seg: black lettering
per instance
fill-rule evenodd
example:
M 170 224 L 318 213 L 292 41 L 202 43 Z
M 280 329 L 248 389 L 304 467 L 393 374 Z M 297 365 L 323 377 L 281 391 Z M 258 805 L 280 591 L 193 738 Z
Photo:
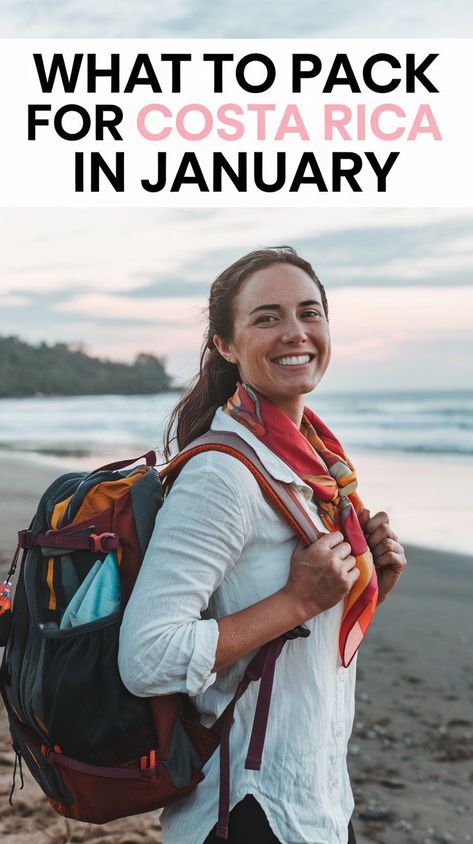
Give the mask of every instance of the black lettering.
M 270 58 L 263 54 L 257 53 L 245 55 L 238 63 L 236 69 L 236 78 L 240 87 L 247 92 L 252 93 L 259 93 L 267 91 L 273 84 L 276 77 L 276 70 L 274 64 Z M 260 62 L 266 69 L 266 78 L 262 83 L 254 85 L 246 81 L 245 72 L 248 65 L 253 62 Z
M 297 192 L 302 184 L 315 184 L 320 192 L 327 192 L 327 187 L 315 156 L 313 152 L 307 152 L 302 155 L 293 180 L 290 187 L 290 192 Z M 310 174 L 306 175 L 306 170 L 310 169 Z
M 30 104 L 27 111 L 28 117 L 28 140 L 36 140 L 36 126 L 45 125 L 49 125 L 49 120 L 45 118 L 38 118 L 36 115 L 36 110 L 51 111 L 51 105 Z
M 233 61 L 235 55 L 231 54 L 203 54 L 203 61 L 212 61 L 214 64 L 214 93 L 222 93 L 223 89 L 223 61 Z
M 116 128 L 122 121 L 123 117 L 123 112 L 120 107 L 113 105 L 96 105 L 96 140 L 104 140 L 104 130 L 107 129 L 115 140 L 124 140 Z M 107 117 L 105 116 L 107 112 L 111 113 L 112 117 Z
M 184 153 L 174 180 L 170 189 L 171 192 L 178 192 L 183 184 L 196 184 L 201 192 L 208 192 L 209 190 L 202 171 L 195 153 Z M 189 176 L 185 173 L 189 167 L 192 172 Z
M 87 110 L 83 107 L 77 104 L 72 104 L 61 107 L 54 116 L 54 128 L 59 137 L 68 141 L 74 141 L 83 139 L 88 133 L 91 127 L 91 119 Z M 65 130 L 62 124 L 63 119 L 67 113 L 77 113 L 82 119 L 82 127 L 75 132 L 69 132 Z
M 165 187 L 166 181 L 166 162 L 167 156 L 166 152 L 162 151 L 157 153 L 157 179 L 153 184 L 148 180 L 141 180 L 141 184 L 144 190 L 154 193 L 160 191 Z
M 83 192 L 84 188 L 84 153 L 80 152 L 76 152 L 75 155 L 75 192 Z
M 349 60 L 347 54 L 337 54 L 333 63 L 325 84 L 323 89 L 323 93 L 327 93 L 332 92 L 334 85 L 348 85 L 353 93 L 360 93 L 360 88 L 357 81 Z M 340 69 L 344 71 L 345 75 L 339 78 Z
M 332 162 L 333 171 L 332 176 L 332 190 L 335 192 L 341 192 L 341 182 L 342 178 L 346 179 L 353 192 L 362 192 L 362 188 L 354 177 L 362 170 L 362 160 L 361 156 L 355 153 L 342 153 L 334 152 Z M 342 166 L 344 161 L 349 161 L 352 163 L 347 167 Z
M 139 53 L 136 58 L 131 71 L 126 85 L 124 89 L 124 93 L 131 93 L 137 85 L 149 85 L 154 93 L 163 93 L 152 64 L 148 54 Z M 140 76 L 142 69 L 145 73 L 145 77 Z
M 72 65 L 71 70 L 67 70 L 63 54 L 55 53 L 54 52 L 48 76 L 46 73 L 42 54 L 36 53 L 33 56 L 42 92 L 51 94 L 58 72 L 61 78 L 65 93 L 74 93 L 83 57 L 83 54 L 75 54 Z
M 213 160 L 213 190 L 216 192 L 222 192 L 222 174 L 224 171 L 236 188 L 238 192 L 247 192 L 247 156 L 245 152 L 238 152 L 238 170 L 236 171 L 232 168 L 225 156 L 220 152 L 215 152 Z
M 372 74 L 374 66 L 379 62 L 386 62 L 393 68 L 401 69 L 401 64 L 397 58 L 387 53 L 378 53 L 371 56 L 365 63 L 363 69 L 363 79 L 368 88 L 379 93 L 386 93 L 394 91 L 400 84 L 400 78 L 392 79 L 390 83 L 382 84 L 376 83 L 373 78 Z
M 414 93 L 416 80 L 419 80 L 426 90 L 432 93 L 438 93 L 438 89 L 433 84 L 424 74 L 425 69 L 438 57 L 438 54 L 429 54 L 417 68 L 415 62 L 415 54 L 406 54 L 406 91 L 409 93 Z
M 374 153 L 370 152 L 366 152 L 365 155 L 376 175 L 378 183 L 377 190 L 379 192 L 386 192 L 386 180 L 387 176 L 399 155 L 399 152 L 390 152 L 383 166 L 381 166 Z
M 181 93 L 181 63 L 185 61 L 191 61 L 191 54 L 162 54 L 161 57 L 162 61 L 170 61 L 172 65 L 172 87 L 171 89 L 172 93 Z
M 96 152 L 92 152 L 90 156 L 91 176 L 91 192 L 99 192 L 100 188 L 100 175 L 102 171 L 116 192 L 123 192 L 125 187 L 124 182 L 124 152 L 117 152 L 115 156 L 115 171 L 110 167 L 100 153 Z
M 304 78 L 313 78 L 321 73 L 322 67 L 321 59 L 317 55 L 307 54 L 293 54 L 292 59 L 292 91 L 295 93 L 301 93 L 301 80 Z M 311 62 L 311 67 L 304 70 L 302 68 L 302 62 Z
M 111 93 L 118 93 L 120 89 L 120 56 L 117 52 L 110 55 L 111 65 L 109 68 L 97 68 L 97 58 L 96 54 L 87 54 L 87 93 L 96 93 L 97 77 L 110 77 L 111 81 L 110 89 Z
M 286 154 L 283 152 L 277 152 L 277 170 L 276 181 L 270 184 L 263 180 L 263 152 L 255 152 L 254 157 L 254 176 L 255 186 L 260 190 L 264 192 L 276 192 L 284 186 L 286 177 Z

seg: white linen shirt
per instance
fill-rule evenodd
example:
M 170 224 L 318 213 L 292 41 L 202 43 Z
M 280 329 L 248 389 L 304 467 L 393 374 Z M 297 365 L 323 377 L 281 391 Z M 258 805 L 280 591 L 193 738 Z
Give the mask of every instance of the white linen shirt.
M 212 672 L 219 634 L 217 619 L 240 610 L 276 592 L 287 582 L 291 555 L 297 542 L 293 531 L 263 495 L 253 475 L 239 460 L 220 452 L 206 452 L 193 457 L 183 468 L 158 514 L 155 528 L 121 626 L 119 665 L 123 682 L 135 696 L 149 696 L 185 692 L 191 696 L 205 726 L 211 726 L 232 698 L 254 651 L 219 673 Z M 343 608 L 343 601 L 306 622 L 311 636 L 287 641 L 277 661 L 268 723 L 260 771 L 244 768 L 260 682 L 252 682 L 237 704 L 230 736 L 231 809 L 249 793 L 260 803 L 277 838 L 285 844 L 347 844 L 347 828 L 354 804 L 346 764 L 347 745 L 353 723 L 356 658 L 347 669 L 341 666 L 338 651 L 338 637 Z M 192 794 L 163 811 L 161 818 L 164 844 L 202 844 L 217 820 L 219 792 L 219 750 L 203 766 L 204 779 Z M 211 429 L 237 432 L 254 450 L 272 477 L 292 484 L 301 493 L 314 523 L 324 531 L 312 500 L 312 491 L 292 470 L 245 427 L 218 408 Z

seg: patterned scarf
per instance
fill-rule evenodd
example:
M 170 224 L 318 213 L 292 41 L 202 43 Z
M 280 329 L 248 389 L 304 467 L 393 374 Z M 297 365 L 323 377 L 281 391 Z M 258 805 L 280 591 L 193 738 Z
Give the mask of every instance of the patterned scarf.
M 376 569 L 357 516 L 364 507 L 356 492 L 357 482 L 355 471 L 338 440 L 321 420 L 308 407 L 304 409 L 300 431 L 289 417 L 246 384 L 238 383 L 236 391 L 224 407 L 224 411 L 246 427 L 263 442 L 311 487 L 321 520 L 328 531 L 339 530 L 351 547 L 360 575 L 346 598 L 339 638 L 339 647 L 342 666 L 349 666 L 367 630 L 375 612 L 378 591 Z

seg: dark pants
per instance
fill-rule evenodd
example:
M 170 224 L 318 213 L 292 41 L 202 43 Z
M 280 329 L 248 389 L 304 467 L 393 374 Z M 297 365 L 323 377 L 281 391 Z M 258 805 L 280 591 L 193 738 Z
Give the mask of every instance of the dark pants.
M 280 844 L 270 827 L 263 809 L 253 796 L 248 795 L 238 803 L 230 813 L 229 820 L 229 833 L 228 844 Z M 203 844 L 224 844 L 224 839 L 215 836 L 215 826 Z M 348 831 L 348 844 L 357 844 L 351 822 Z

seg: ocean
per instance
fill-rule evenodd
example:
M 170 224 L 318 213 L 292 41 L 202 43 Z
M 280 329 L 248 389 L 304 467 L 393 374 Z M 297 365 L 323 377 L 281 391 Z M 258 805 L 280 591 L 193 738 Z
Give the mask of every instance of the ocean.
M 470 492 L 473 475 L 473 391 L 429 392 L 325 393 L 317 391 L 306 397 L 306 402 L 329 426 L 339 438 L 357 467 L 362 497 L 373 512 L 379 509 L 387 510 L 400 537 L 406 542 L 472 554 Z M 54 462 L 59 466 L 91 469 L 109 460 L 138 455 L 152 448 L 161 449 L 164 427 L 168 416 L 179 397 L 178 392 L 155 396 L 41 397 L 0 400 L 0 449 L 30 454 L 35 460 Z
M 29 451 L 64 459 L 123 454 L 123 449 L 144 450 L 161 445 L 165 421 L 178 398 L 177 392 L 155 396 L 41 397 L 0 400 L 0 448 Z M 458 392 L 323 394 L 313 393 L 307 397 L 307 403 L 334 431 L 349 451 L 390 454 L 430 455 L 434 457 L 473 458 L 473 391 Z

